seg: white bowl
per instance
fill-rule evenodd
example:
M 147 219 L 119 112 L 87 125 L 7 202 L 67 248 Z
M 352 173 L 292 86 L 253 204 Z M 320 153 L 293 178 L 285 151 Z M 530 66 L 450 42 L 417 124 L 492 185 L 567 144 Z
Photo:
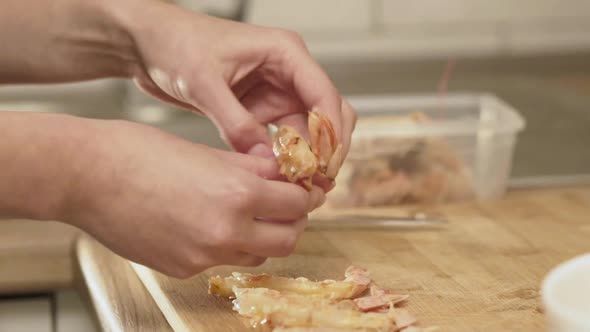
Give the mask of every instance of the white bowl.
M 544 309 L 547 319 L 548 327 L 548 331 L 557 332 L 590 332 L 590 253 L 573 258 L 561 264 L 552 270 L 545 279 L 542 286 L 542 296 Z

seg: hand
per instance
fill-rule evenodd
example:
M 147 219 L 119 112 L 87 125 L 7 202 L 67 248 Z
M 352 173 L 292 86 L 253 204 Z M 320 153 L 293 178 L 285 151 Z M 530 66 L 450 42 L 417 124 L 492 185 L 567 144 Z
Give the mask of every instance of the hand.
M 194 144 L 152 128 L 130 123 L 106 121 L 97 123 L 93 128 L 93 137 L 82 154 L 84 162 L 77 167 L 82 171 L 71 181 L 74 185 L 66 203 L 62 219 L 85 230 L 121 256 L 176 277 L 189 277 L 213 265 L 259 265 L 268 257 L 285 256 L 291 253 L 298 237 L 305 227 L 307 213 L 324 201 L 323 192 L 317 188 L 310 193 L 296 185 L 271 179 L 277 173 L 275 161 L 236 153 L 220 151 Z
M 316 106 L 330 118 L 333 123 L 338 138 L 343 145 L 344 157 L 348 151 L 356 116 L 350 105 L 343 100 L 327 76 L 309 54 L 303 41 L 297 34 L 282 30 L 262 27 L 224 20 L 198 14 L 167 4 L 153 3 L 142 11 L 132 32 L 142 61 L 142 69 L 135 73 L 136 82 L 145 91 L 165 101 L 203 113 L 213 120 L 228 143 L 237 151 L 266 156 L 272 153 L 266 130 L 266 123 L 287 124 L 295 126 L 302 134 L 307 135 L 307 111 Z
M 300 37 L 293 33 L 278 29 L 266 28 L 209 17 L 157 0 L 59 0 L 41 3 L 34 0 L 8 0 L 0 13 L 0 39 L 13 46 L 0 52 L 0 83 L 19 82 L 64 82 L 110 77 L 132 77 L 143 89 L 159 98 L 205 114 L 215 122 L 227 142 L 238 152 L 247 152 L 253 155 L 271 156 L 270 143 L 265 130 L 267 123 L 291 124 L 306 136 L 306 112 L 315 106 L 333 121 L 338 139 L 343 145 L 343 158 L 347 153 L 355 119 L 353 110 L 341 97 L 329 79 L 310 55 Z

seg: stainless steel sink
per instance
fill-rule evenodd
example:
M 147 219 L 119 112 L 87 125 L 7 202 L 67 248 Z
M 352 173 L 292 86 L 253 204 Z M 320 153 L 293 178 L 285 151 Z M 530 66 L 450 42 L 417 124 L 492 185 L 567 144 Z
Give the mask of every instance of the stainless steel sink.
M 143 94 L 131 83 L 120 80 L 100 80 L 89 82 L 66 84 L 38 85 L 10 85 L 0 86 L 0 110 L 42 112 L 59 112 L 84 117 L 100 119 L 122 119 L 142 123 L 162 129 L 191 141 L 209 145 L 219 148 L 227 148 L 220 138 L 217 130 L 209 120 L 197 115 L 162 103 L 149 96 Z
M 514 57 L 500 58 L 458 59 L 455 71 L 450 81 L 449 92 L 491 92 L 510 103 L 523 114 L 528 124 L 526 130 L 521 133 L 515 154 L 513 177 L 568 176 L 590 173 L 590 74 L 589 54 L 567 55 L 522 58 Z M 161 103 L 142 94 L 128 82 L 107 80 L 88 83 L 48 86 L 0 86 L 0 109 L 23 109 L 57 111 L 88 117 L 108 119 L 126 119 L 157 127 L 190 140 L 220 148 L 227 148 L 219 136 L 217 129 L 206 119 Z M 429 93 L 434 92 L 445 61 L 387 61 L 370 63 L 335 63 L 323 64 L 339 89 L 346 95 L 356 95 L 382 93 Z M 576 88 L 564 83 L 573 79 L 586 80 L 588 89 Z

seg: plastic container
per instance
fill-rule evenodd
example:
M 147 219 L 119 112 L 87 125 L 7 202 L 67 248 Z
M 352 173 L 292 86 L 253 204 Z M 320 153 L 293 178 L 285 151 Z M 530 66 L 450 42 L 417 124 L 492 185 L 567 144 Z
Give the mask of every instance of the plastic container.
M 382 206 L 410 203 L 436 203 L 476 198 L 481 199 L 497 198 L 504 194 L 512 166 L 512 158 L 518 132 L 524 128 L 525 122 L 518 112 L 495 96 L 488 94 L 449 94 L 445 96 L 432 95 L 378 96 L 355 96 L 347 98 L 360 116 L 353 134 L 350 152 L 336 180 L 337 186 L 328 197 L 328 205 L 337 207 Z

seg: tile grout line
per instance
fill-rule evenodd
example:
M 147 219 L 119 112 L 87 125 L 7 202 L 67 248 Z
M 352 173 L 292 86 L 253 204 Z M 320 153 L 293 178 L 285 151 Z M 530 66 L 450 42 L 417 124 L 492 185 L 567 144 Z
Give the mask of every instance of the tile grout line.
M 57 302 L 56 293 L 54 292 L 50 293 L 49 297 L 50 305 L 51 326 L 51 328 L 52 332 L 58 332 L 57 319 Z

